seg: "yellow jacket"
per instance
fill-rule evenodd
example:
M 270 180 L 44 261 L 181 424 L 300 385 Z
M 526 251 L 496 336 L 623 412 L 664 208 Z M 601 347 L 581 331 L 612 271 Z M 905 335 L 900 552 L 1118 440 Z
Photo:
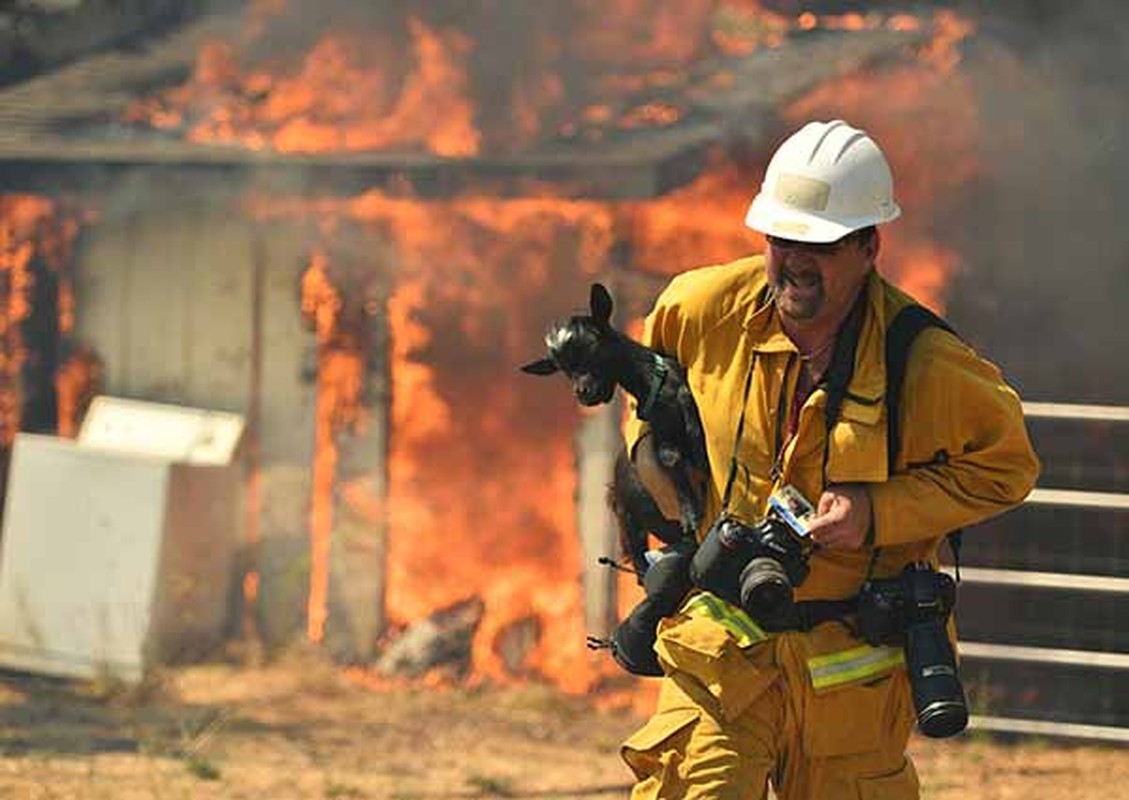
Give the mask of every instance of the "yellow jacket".
M 828 452 L 827 477 L 831 483 L 862 482 L 870 484 L 876 545 L 882 549 L 874 576 L 893 575 L 911 560 L 934 560 L 945 533 L 984 519 L 1022 502 L 1033 486 L 1039 467 L 1026 433 L 1019 399 L 994 366 L 949 332 L 927 328 L 912 347 L 900 406 L 902 446 L 894 474 L 888 475 L 885 408 L 885 332 L 888 319 L 913 300 L 873 272 L 866 286 L 866 312 L 859 339 L 855 368 Z M 799 352 L 783 331 L 773 304 L 757 309 L 756 298 L 765 284 L 764 257 L 755 256 L 727 264 L 697 269 L 678 275 L 663 292 L 645 323 L 644 342 L 683 363 L 703 421 L 711 470 L 705 525 L 717 516 L 732 458 L 746 375 L 754 369 L 729 512 L 750 524 L 763 518 L 770 494 L 782 484 L 792 484 L 815 504 L 823 489 L 826 391 L 817 388 L 802 407 L 796 435 L 777 458 L 774 445 L 785 438 L 778 409 L 787 409 L 800 372 Z M 868 546 L 857 551 L 819 550 L 811 557 L 811 573 L 797 591 L 797 599 L 838 599 L 854 595 L 861 586 L 873 550 Z M 633 447 L 645 426 L 633 418 L 627 430 L 628 445 Z M 770 478 L 776 461 L 779 478 Z

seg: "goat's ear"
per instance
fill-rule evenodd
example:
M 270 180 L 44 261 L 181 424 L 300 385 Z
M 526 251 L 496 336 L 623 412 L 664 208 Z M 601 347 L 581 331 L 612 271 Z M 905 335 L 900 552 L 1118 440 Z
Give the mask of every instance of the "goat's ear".
M 558 367 L 552 359 L 548 358 L 544 358 L 539 360 L 531 362 L 522 366 L 521 371 L 535 375 L 550 375 L 558 371 Z
M 590 307 L 592 316 L 596 323 L 602 327 L 606 327 L 609 323 L 613 305 L 613 301 L 611 296 L 607 289 L 600 283 L 594 283 L 591 288 L 590 299 Z

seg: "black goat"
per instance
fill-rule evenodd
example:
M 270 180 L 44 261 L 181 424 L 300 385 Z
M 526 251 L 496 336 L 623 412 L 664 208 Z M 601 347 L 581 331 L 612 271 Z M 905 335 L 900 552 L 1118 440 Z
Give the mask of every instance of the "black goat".
M 522 371 L 539 376 L 563 372 L 571 383 L 578 402 L 589 407 L 610 401 L 618 384 L 637 400 L 637 417 L 650 423 L 657 459 L 670 476 L 679 497 L 680 518 L 678 527 L 666 523 L 625 456 L 620 456 L 612 489 L 612 507 L 619 521 L 625 551 L 631 554 L 640 575 L 646 570 L 641 562 L 648 530 L 671 545 L 683 537 L 693 538 L 703 514 L 703 481 L 709 473 L 702 424 L 682 367 L 677 361 L 636 342 L 609 324 L 614 301 L 605 287 L 597 282 L 590 290 L 590 315 L 577 315 L 552 327 L 544 338 L 549 356 L 522 366 Z

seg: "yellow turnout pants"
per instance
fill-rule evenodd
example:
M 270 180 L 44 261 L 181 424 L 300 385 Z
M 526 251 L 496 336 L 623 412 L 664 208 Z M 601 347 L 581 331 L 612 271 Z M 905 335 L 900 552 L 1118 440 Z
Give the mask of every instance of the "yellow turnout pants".
M 666 671 L 655 715 L 623 744 L 621 754 L 638 779 L 631 800 L 765 800 L 770 780 L 778 800 L 915 800 L 918 796 L 918 777 L 904 750 L 914 723 L 911 695 L 899 650 L 867 647 L 838 622 L 824 623 L 810 632 L 790 632 L 767 636 L 746 617 L 734 625 L 731 606 L 720 622 L 717 601 L 710 602 L 713 613 L 683 613 L 662 623 L 656 648 Z

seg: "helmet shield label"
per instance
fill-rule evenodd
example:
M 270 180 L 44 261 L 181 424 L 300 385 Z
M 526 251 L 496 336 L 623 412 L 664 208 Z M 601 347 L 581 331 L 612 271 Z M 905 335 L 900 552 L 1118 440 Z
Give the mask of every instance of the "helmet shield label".
M 777 179 L 773 194 L 774 199 L 788 206 L 810 212 L 819 212 L 825 210 L 828 203 L 831 185 L 824 181 L 793 173 L 783 173 Z

